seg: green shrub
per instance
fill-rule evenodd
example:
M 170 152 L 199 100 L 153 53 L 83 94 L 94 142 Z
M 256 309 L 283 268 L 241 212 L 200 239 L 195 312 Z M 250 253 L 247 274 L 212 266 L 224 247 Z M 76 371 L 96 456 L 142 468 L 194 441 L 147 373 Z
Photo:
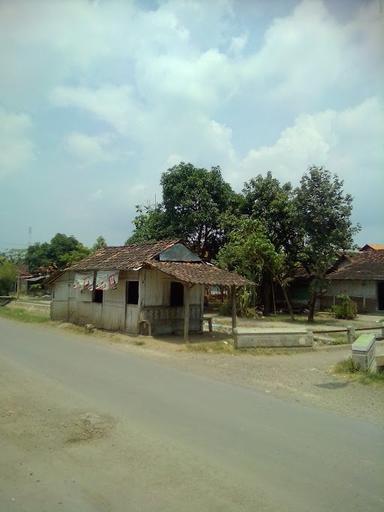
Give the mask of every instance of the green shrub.
M 335 318 L 342 319 L 354 319 L 357 315 L 357 305 L 349 296 L 345 295 L 340 295 L 336 297 L 340 303 L 334 305 L 332 308 Z
M 237 293 L 236 300 L 236 307 L 238 316 L 244 318 L 253 318 L 257 315 L 255 309 L 252 305 L 252 292 L 246 289 L 244 289 Z M 221 304 L 220 305 L 218 310 L 220 315 L 225 316 L 231 316 L 232 312 L 232 307 L 231 300 L 229 300 Z
M 8 295 L 14 288 L 17 275 L 17 271 L 16 267 L 12 262 L 2 259 L 0 262 L 0 295 Z

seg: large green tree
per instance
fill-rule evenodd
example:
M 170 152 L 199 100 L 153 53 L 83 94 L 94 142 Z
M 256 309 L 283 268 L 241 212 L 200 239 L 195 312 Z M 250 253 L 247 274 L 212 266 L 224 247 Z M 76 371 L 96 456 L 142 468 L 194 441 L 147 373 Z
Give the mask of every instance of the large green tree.
M 217 258 L 219 266 L 231 270 L 235 271 L 247 277 L 256 284 L 259 290 L 267 274 L 271 279 L 279 284 L 283 290 L 284 296 L 290 310 L 293 319 L 293 315 L 291 308 L 286 289 L 287 257 L 281 249 L 279 252 L 271 241 L 266 227 L 263 221 L 245 216 L 234 218 L 232 216 L 232 227 L 227 244 L 222 247 L 219 252 Z M 265 309 L 265 302 L 263 297 L 263 305 Z
M 198 168 L 189 163 L 182 162 L 163 173 L 161 178 L 162 194 L 162 203 L 153 208 L 139 209 L 138 214 L 134 220 L 135 230 L 128 242 L 172 237 L 184 239 L 188 242 L 192 249 L 205 258 L 210 259 L 215 256 L 225 240 L 225 233 L 221 219 L 223 214 L 236 209 L 239 199 L 228 183 L 223 180 L 219 166 L 210 169 Z
M 256 219 L 263 223 L 268 237 L 273 246 L 276 253 L 280 255 L 281 264 L 278 274 L 275 278 L 281 285 L 291 316 L 293 316 L 292 307 L 287 292 L 287 288 L 296 268 L 298 254 L 301 244 L 301 239 L 297 228 L 295 210 L 294 193 L 290 182 L 281 184 L 278 179 L 274 178 L 270 171 L 265 176 L 259 175 L 244 184 L 243 195 L 242 212 L 251 218 Z M 265 266 L 262 273 L 261 285 L 265 314 L 269 313 L 271 309 L 272 274 L 271 269 Z
M 68 235 L 58 233 L 52 238 L 50 242 L 38 243 L 32 245 L 28 248 L 25 259 L 27 265 L 31 272 L 37 271 L 41 269 L 46 269 L 51 267 L 59 269 L 63 269 L 70 264 L 83 258 L 89 254 L 89 250 L 73 236 L 66 236 Z
M 353 237 L 361 227 L 353 225 L 351 218 L 352 208 L 352 199 L 351 195 L 344 193 L 342 180 L 325 168 L 313 166 L 304 174 L 296 191 L 295 201 L 297 225 L 300 231 L 302 239 L 302 247 L 297 259 L 312 278 L 310 293 L 308 321 L 312 322 L 314 318 L 315 307 L 317 298 L 322 292 L 325 286 L 325 279 L 327 272 L 342 252 L 349 250 L 353 247 Z

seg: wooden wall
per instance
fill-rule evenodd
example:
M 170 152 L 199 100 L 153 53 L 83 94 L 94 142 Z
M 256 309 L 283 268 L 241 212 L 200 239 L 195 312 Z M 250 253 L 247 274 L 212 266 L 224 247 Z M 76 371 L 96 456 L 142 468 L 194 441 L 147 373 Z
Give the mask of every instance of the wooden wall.
M 377 281 L 361 280 L 332 280 L 326 293 L 321 299 L 321 308 L 329 308 L 337 302 L 337 296 L 341 294 L 347 295 L 358 304 L 358 312 L 376 312 L 378 307 L 377 298 Z
M 89 323 L 103 329 L 121 331 L 137 334 L 139 320 L 147 320 L 151 322 L 153 334 L 177 333 L 182 332 L 184 312 L 183 308 L 170 307 L 170 284 L 172 280 L 164 274 L 156 270 L 143 270 L 135 272 L 120 272 L 118 287 L 114 290 L 108 290 L 104 292 L 102 304 L 92 302 L 92 293 L 86 290 L 73 289 L 74 272 L 65 272 L 54 284 L 51 311 L 51 318 L 55 320 L 66 321 L 82 325 Z M 204 292 L 204 285 L 194 285 L 190 290 L 190 332 L 198 332 L 202 331 L 202 323 Z M 126 280 L 139 280 L 139 305 L 125 305 L 125 298 Z

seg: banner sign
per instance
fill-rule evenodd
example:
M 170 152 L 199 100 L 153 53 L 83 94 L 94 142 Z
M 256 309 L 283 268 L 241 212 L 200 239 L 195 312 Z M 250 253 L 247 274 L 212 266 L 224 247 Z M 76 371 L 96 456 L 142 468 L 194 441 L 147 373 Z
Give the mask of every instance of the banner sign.
M 117 287 L 119 275 L 119 271 L 99 271 L 98 273 L 97 271 L 96 284 L 96 289 L 99 290 L 103 290 L 116 289 Z
M 88 272 L 86 273 L 77 273 L 75 274 L 74 283 L 73 287 L 77 289 L 93 291 L 93 283 L 94 273 L 92 272 Z

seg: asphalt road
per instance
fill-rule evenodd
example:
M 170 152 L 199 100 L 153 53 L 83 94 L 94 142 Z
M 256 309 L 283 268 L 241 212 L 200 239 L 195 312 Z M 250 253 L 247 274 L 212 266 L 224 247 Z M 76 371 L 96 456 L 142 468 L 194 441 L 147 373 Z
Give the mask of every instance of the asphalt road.
M 98 340 L 48 327 L 22 324 L 0 318 L 0 369 L 3 373 L 3 387 L 12 398 L 12 404 L 1 401 L 0 429 L 0 510 L 37 512 L 62 510 L 71 512 L 96 511 L 212 511 L 367 512 L 384 510 L 384 430 L 376 425 L 276 399 L 267 394 L 201 377 L 172 368 L 171 363 L 155 361 Z M 84 412 L 96 423 L 95 436 L 86 436 L 70 443 L 63 433 L 73 417 L 76 429 Z M 17 416 L 17 399 L 26 401 Z

